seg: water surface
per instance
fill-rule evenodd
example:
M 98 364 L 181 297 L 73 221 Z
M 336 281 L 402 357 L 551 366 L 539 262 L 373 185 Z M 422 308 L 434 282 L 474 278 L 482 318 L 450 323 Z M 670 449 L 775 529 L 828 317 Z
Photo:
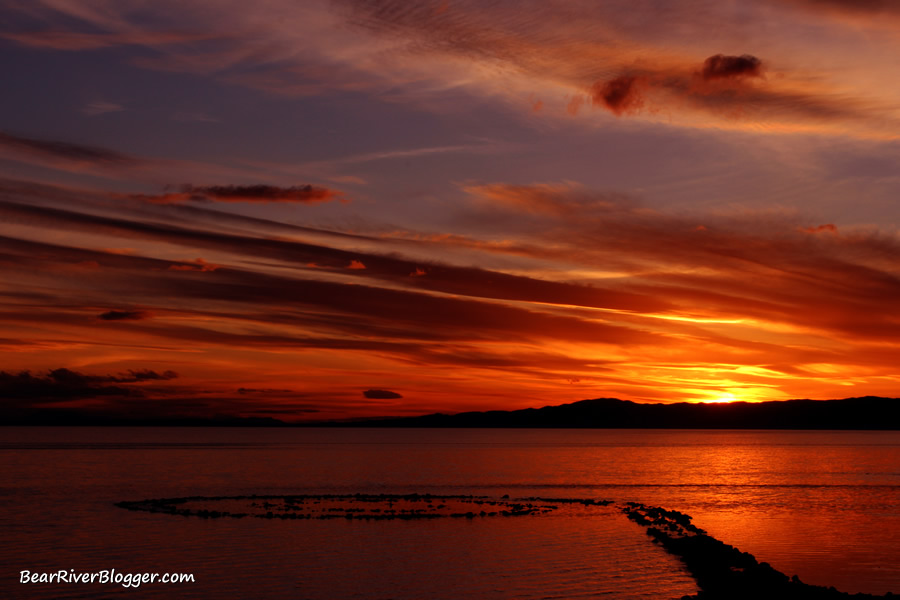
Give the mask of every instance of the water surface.
M 900 592 L 900 432 L 845 432 L 598 430 L 219 429 L 203 428 L 0 428 L 0 481 L 3 598 L 185 597 L 360 598 L 559 597 L 677 598 L 697 589 L 678 561 L 650 543 L 640 528 L 617 515 L 420 522 L 271 522 L 263 520 L 210 520 L 128 512 L 112 506 L 116 501 L 200 495 L 351 493 L 419 493 L 601 498 L 638 501 L 688 512 L 709 533 L 806 582 L 853 592 Z M 149 586 L 125 590 L 114 587 L 18 585 L 19 569 L 109 569 L 194 572 L 203 579 L 193 586 Z

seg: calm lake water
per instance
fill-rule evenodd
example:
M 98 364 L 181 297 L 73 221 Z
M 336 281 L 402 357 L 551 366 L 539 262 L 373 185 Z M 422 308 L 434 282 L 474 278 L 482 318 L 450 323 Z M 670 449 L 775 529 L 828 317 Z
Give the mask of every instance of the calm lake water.
M 851 592 L 900 593 L 900 432 L 585 430 L 214 429 L 207 428 L 0 428 L 0 598 L 291 598 L 295 599 L 548 598 L 675 598 L 695 592 L 697 587 L 678 561 L 650 542 L 642 529 L 613 510 L 534 517 L 361 522 L 204 519 L 125 511 L 112 505 L 116 501 L 200 495 L 401 493 L 470 494 L 633 500 L 684 511 L 712 535 L 803 581 Z M 123 586 L 94 584 L 20 584 L 20 571 L 49 572 L 62 569 L 93 573 L 113 568 L 126 573 L 194 573 L 195 584 Z

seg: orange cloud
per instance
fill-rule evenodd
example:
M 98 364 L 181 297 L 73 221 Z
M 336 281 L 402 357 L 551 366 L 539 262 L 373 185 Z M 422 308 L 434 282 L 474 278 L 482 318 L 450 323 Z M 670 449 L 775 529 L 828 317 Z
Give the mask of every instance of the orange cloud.
M 592 213 L 630 209 L 633 205 L 633 200 L 622 194 L 604 193 L 587 190 L 576 184 L 565 182 L 557 184 L 514 185 L 496 184 L 475 185 L 464 188 L 466 192 L 487 202 L 489 206 L 505 210 L 513 209 L 517 211 L 537 215 L 549 215 L 575 217 L 588 213 Z
M 835 234 L 839 233 L 837 227 L 833 224 L 824 224 L 823 225 L 801 228 L 801 231 L 808 233 L 818 233 L 825 232 Z

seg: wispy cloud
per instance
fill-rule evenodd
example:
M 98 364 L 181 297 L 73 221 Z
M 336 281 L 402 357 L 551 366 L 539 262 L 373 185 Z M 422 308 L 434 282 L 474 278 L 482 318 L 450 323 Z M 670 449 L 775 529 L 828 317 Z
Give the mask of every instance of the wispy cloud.
M 68 4 L 44 10 L 51 33 L 6 33 L 6 37 L 19 43 L 62 50 L 83 50 L 138 43 L 158 53 L 132 59 L 140 67 L 196 73 L 280 95 L 305 96 L 345 91 L 406 102 L 422 108 L 447 109 L 447 92 L 462 90 L 470 94 L 520 100 L 523 111 L 531 114 L 535 102 L 523 99 L 541 95 L 541 115 L 575 113 L 587 119 L 589 112 L 577 110 L 586 98 L 618 115 L 632 115 L 689 127 L 764 125 L 776 130 L 810 130 L 852 135 L 891 137 L 900 132 L 895 93 L 885 88 L 848 88 L 828 67 L 829 47 L 819 44 L 820 62 L 797 61 L 789 42 L 782 39 L 772 56 L 759 50 L 773 46 L 758 41 L 772 14 L 748 8 L 741 23 L 728 20 L 723 8 L 711 0 L 668 6 L 663 10 L 653 3 L 621 4 L 536 3 L 527 9 L 499 3 L 489 5 L 462 0 L 443 11 L 440 2 L 421 2 L 415 8 L 397 0 L 347 0 L 333 4 L 276 2 L 281 16 L 277 23 L 261 19 L 253 7 L 232 1 L 225 9 L 190 3 L 175 10 L 165 2 L 155 5 L 156 20 L 170 27 L 146 32 L 125 9 L 101 15 Z M 897 12 L 883 3 L 857 3 L 834 0 L 792 0 L 773 7 L 789 17 L 793 7 L 828 10 L 872 19 Z M 721 34 L 713 32 L 708 43 L 699 45 L 693 29 L 665 28 L 663 22 L 686 23 L 700 31 L 713 18 L 703 14 L 720 15 Z M 729 30 L 738 38 L 758 40 L 741 52 L 709 54 L 709 45 L 727 43 Z M 92 28 L 104 29 L 105 34 L 58 30 L 60 11 Z M 181 14 L 187 9 L 203 30 L 189 34 L 178 31 L 180 24 L 168 14 Z M 866 63 L 865 70 L 880 73 L 880 66 Z
M 105 148 L 62 141 L 33 138 L 0 131 L 0 150 L 13 159 L 23 155 L 27 158 L 41 160 L 54 164 L 62 163 L 77 166 L 130 167 L 139 164 L 140 160 L 135 157 L 113 150 Z
M 220 36 L 207 33 L 198 33 L 167 31 L 133 31 L 117 33 L 91 33 L 59 30 L 53 31 L 0 32 L 0 38 L 9 40 L 25 46 L 57 50 L 68 50 L 72 51 L 95 50 L 120 46 L 138 45 L 154 47 L 162 45 L 179 44 L 208 40 Z

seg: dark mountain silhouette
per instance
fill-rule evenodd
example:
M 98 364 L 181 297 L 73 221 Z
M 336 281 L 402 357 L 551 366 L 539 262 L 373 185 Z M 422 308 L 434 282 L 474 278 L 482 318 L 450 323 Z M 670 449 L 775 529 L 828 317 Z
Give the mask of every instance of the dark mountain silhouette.
M 714 429 L 831 429 L 900 430 L 900 399 L 868 396 L 838 400 L 797 400 L 764 402 L 645 404 L 611 398 L 601 398 L 560 405 L 509 411 L 466 412 L 452 415 L 438 413 L 415 417 L 363 420 L 327 424 L 335 426 L 376 427 L 515 428 L 663 428 Z
M 282 427 L 383 427 L 436 428 L 575 428 L 770 429 L 900 430 L 900 398 L 866 397 L 835 400 L 795 400 L 754 403 L 740 402 L 709 404 L 696 403 L 646 404 L 612 398 L 600 398 L 559 405 L 508 411 L 469 412 L 454 414 L 437 413 L 413 417 L 384 417 L 290 423 L 269 417 L 241 417 L 226 415 L 195 417 L 162 416 L 149 418 L 116 416 L 62 409 L 46 409 L 6 419 L 5 425 L 96 426 Z

